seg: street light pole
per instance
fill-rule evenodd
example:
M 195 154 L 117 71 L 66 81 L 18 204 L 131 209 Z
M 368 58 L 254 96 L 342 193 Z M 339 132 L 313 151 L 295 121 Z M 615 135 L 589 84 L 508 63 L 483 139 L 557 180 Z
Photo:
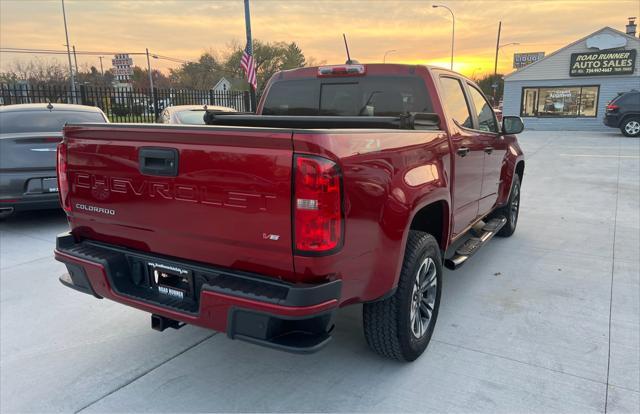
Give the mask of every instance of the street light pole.
M 393 53 L 398 51 L 396 50 L 388 50 L 384 52 L 383 59 L 383 63 L 386 63 L 386 58 L 387 54 Z
M 99 56 L 100 64 L 101 74 L 104 78 L 103 62 L 103 58 L 104 58 L 103 56 Z
M 68 32 L 66 17 L 66 13 L 65 9 L 64 0 L 61 0 L 62 5 L 63 17 L 65 31 L 67 52 L 70 74 L 70 92 L 72 95 L 72 101 L 77 104 L 76 99 L 77 99 L 75 91 L 75 78 L 72 64 L 71 59 L 71 55 L 69 39 Z
M 496 100 L 497 88 L 498 83 L 497 80 L 497 68 L 499 53 L 500 49 L 501 49 L 507 46 L 514 45 L 518 45 L 521 43 L 515 42 L 511 42 L 506 44 L 500 45 L 498 44 L 496 49 L 496 53 L 494 69 L 494 79 L 493 84 L 497 86 L 493 86 L 494 90 L 493 99 Z M 499 38 L 498 36 L 498 40 L 499 42 Z M 500 34 L 500 29 L 499 32 Z
M 498 56 L 500 45 L 499 47 L 500 42 L 501 28 L 501 20 L 499 23 L 497 39 L 496 48 L 495 59 L 494 72 L 494 76 L 497 75 L 497 70 Z
M 453 70 L 454 53 L 455 33 L 455 16 L 452 10 L 448 7 L 444 5 L 437 5 L 436 4 L 432 5 L 433 8 L 437 8 L 439 7 L 447 9 L 451 14 L 452 18 L 452 29 L 451 48 L 451 60 L 450 69 Z

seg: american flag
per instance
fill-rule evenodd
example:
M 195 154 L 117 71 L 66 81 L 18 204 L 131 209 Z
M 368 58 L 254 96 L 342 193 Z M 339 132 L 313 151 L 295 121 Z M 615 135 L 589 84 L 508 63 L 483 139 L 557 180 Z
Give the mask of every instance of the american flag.
M 253 88 L 255 90 L 257 86 L 257 82 L 255 64 L 252 47 L 251 43 L 247 42 L 247 44 L 244 50 L 243 55 L 241 61 L 241 66 L 243 69 L 248 82 Z

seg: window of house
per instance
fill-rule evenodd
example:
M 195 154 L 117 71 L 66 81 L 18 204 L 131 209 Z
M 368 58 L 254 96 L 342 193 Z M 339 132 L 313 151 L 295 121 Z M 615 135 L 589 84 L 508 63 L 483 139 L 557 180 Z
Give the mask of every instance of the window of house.
M 447 77 L 441 77 L 440 80 L 444 97 L 444 103 L 447 109 L 448 114 L 460 125 L 467 128 L 473 128 L 471 114 L 460 81 L 456 79 Z
M 523 88 L 522 99 L 521 116 L 526 117 L 597 117 L 597 111 L 599 86 L 560 86 L 556 87 Z

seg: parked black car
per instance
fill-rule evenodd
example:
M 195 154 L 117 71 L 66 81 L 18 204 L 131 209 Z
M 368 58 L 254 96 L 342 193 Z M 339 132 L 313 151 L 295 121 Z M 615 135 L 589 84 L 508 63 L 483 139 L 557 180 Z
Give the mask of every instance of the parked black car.
M 6 218 L 14 212 L 30 210 L 59 208 L 58 193 L 56 174 L 56 148 L 62 137 L 62 128 L 66 122 L 75 122 L 107 123 L 108 119 L 99 108 L 79 105 L 61 104 L 21 104 L 0 107 L 0 219 Z
M 604 124 L 610 127 L 619 128 L 624 135 L 630 137 L 636 137 L 640 136 L 640 91 L 636 90 L 631 91 L 620 94 L 609 103 L 606 108 L 604 120 Z

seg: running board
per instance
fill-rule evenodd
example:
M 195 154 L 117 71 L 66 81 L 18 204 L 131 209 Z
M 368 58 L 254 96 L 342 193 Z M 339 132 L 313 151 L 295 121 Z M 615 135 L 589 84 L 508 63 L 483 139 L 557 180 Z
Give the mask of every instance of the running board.
M 444 264 L 448 269 L 455 270 L 459 268 L 483 246 L 496 235 L 507 222 L 507 219 L 503 217 L 496 217 L 487 222 L 483 227 L 478 237 L 471 237 L 456 250 L 453 256 L 445 260 Z

